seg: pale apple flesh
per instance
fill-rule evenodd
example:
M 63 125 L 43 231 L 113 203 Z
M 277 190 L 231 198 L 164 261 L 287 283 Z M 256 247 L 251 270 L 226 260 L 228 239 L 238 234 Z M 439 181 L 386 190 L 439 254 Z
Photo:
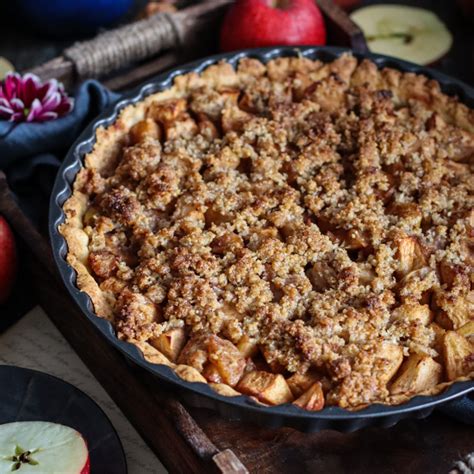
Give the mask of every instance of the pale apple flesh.
M 366 38 L 368 46 L 371 52 L 391 56 L 418 64 L 425 65 L 434 63 L 445 55 L 452 46 L 452 35 L 446 27 L 434 13 L 424 9 L 401 5 L 384 5 L 374 5 L 358 9 L 351 14 L 351 18 L 362 30 Z
M 15 472 L 22 474 L 34 473 L 39 474 L 89 474 L 90 468 L 89 455 L 86 442 L 80 433 L 69 427 L 55 423 L 36 421 L 29 422 L 17 422 L 0 425 L 0 474 Z

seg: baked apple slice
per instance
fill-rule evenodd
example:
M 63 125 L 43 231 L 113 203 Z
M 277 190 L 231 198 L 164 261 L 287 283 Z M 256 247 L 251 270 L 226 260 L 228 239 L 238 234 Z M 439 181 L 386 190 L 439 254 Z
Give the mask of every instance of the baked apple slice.
M 153 338 L 149 341 L 151 345 L 157 349 L 162 353 L 170 360 L 175 363 L 180 353 L 186 342 L 186 336 L 184 328 L 174 328 L 160 335 L 159 337 Z
M 245 394 L 256 397 L 261 402 L 272 405 L 277 405 L 287 403 L 293 401 L 293 396 L 289 387 L 284 377 L 280 374 L 274 374 L 263 371 L 253 371 L 246 374 L 239 383 L 236 389 Z
M 223 383 L 234 387 L 240 379 L 244 371 L 246 364 L 245 358 L 235 345 L 229 341 L 214 335 L 206 334 L 199 334 L 191 338 L 181 352 L 178 359 L 178 363 L 188 365 L 199 371 L 209 382 L 216 383 Z
M 391 394 L 412 394 L 421 392 L 429 389 L 435 386 L 440 382 L 442 371 L 442 366 L 431 357 L 419 354 L 412 354 L 403 364 L 401 368 L 401 374 L 393 383 L 390 390 Z
M 462 376 L 474 371 L 474 345 L 471 343 L 463 336 L 454 331 L 447 331 L 444 338 L 443 345 L 443 353 L 448 381 L 452 381 Z
M 321 410 L 324 406 L 324 394 L 322 388 L 321 382 L 316 382 L 305 392 L 297 399 L 292 403 L 295 405 L 306 410 L 313 411 L 317 411 Z

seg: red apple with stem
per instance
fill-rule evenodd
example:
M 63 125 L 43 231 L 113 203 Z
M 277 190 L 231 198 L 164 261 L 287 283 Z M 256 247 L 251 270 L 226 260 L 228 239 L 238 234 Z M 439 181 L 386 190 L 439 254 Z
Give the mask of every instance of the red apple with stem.
M 13 472 L 37 474 L 90 474 L 90 461 L 86 442 L 80 433 L 69 427 L 56 423 L 37 421 L 27 421 L 23 422 L 16 422 L 0 425 L 0 472 Z
M 4 218 L 0 214 L 0 304 L 4 303 L 7 299 L 13 286 L 16 272 L 16 260 L 15 239 L 12 230 Z
M 236 0 L 227 13 L 221 28 L 220 43 L 221 50 L 228 51 L 240 49 L 279 45 L 324 45 L 326 40 L 326 32 L 323 17 L 314 0 Z

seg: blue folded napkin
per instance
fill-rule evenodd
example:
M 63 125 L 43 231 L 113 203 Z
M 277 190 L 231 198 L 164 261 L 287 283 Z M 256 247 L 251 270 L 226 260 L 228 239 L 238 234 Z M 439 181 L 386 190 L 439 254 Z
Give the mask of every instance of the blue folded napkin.
M 473 392 L 463 397 L 456 399 L 441 406 L 438 410 L 443 413 L 457 420 L 466 424 L 474 425 L 474 394 Z
M 61 161 L 76 138 L 89 122 L 103 110 L 116 101 L 121 96 L 110 91 L 96 81 L 90 80 L 83 83 L 75 96 L 75 103 L 73 111 L 64 117 L 53 121 L 41 123 L 24 123 L 16 124 L 0 120 L 0 168 L 6 171 L 10 186 L 16 194 L 23 209 L 37 225 L 47 216 L 49 197 L 56 173 Z M 472 394 L 444 405 L 440 411 L 464 423 L 474 424 L 474 399 Z
M 98 82 L 90 79 L 82 84 L 75 95 L 75 102 L 73 110 L 65 116 L 55 120 L 39 123 L 14 123 L 0 120 L 0 168 L 6 172 L 10 186 L 17 196 L 22 208 L 37 225 L 47 215 L 49 195 L 53 184 L 57 169 L 61 161 L 76 138 L 89 122 L 102 111 L 118 99 L 120 95 L 110 91 Z

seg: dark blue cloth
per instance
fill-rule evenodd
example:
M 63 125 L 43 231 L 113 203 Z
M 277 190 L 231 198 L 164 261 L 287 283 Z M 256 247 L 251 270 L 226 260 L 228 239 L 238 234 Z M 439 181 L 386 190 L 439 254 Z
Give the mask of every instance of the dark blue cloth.
M 49 195 L 57 169 L 69 148 L 80 133 L 91 120 L 121 96 L 108 90 L 97 81 L 90 80 L 83 83 L 76 91 L 74 108 L 68 115 L 56 120 L 40 123 L 13 123 L 0 120 L 0 168 L 6 172 L 10 186 L 16 194 L 23 209 L 36 224 L 47 214 Z
M 441 412 L 464 423 L 474 425 L 474 395 L 471 391 L 471 393 L 461 398 L 454 400 L 443 405 L 439 409 Z
M 111 92 L 96 81 L 90 80 L 82 84 L 75 96 L 75 103 L 73 111 L 63 118 L 49 122 L 34 124 L 15 124 L 0 121 L 0 168 L 6 171 L 10 185 L 18 197 L 23 208 L 36 223 L 47 216 L 49 197 L 57 169 L 66 152 L 80 133 L 89 122 L 103 110 L 118 99 L 119 95 Z M 444 413 L 455 418 L 461 422 L 474 424 L 474 400 L 472 396 L 467 396 L 443 406 L 440 410 Z

